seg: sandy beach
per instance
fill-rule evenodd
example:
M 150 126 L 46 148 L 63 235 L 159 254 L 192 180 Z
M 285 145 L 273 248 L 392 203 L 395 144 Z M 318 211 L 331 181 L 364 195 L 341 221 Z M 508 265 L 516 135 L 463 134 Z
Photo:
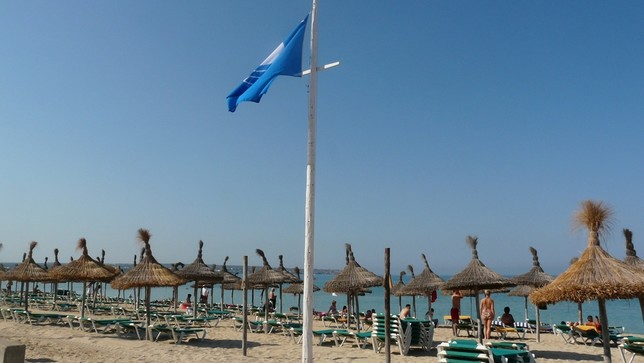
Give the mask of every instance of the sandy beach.
M 301 360 L 301 345 L 294 343 L 293 339 L 278 333 L 266 334 L 248 332 L 247 356 L 242 355 L 241 344 L 242 332 L 235 330 L 231 320 L 223 320 L 215 327 L 206 328 L 206 337 L 202 340 L 192 339 L 181 344 L 175 344 L 168 339 L 157 342 L 142 341 L 132 337 L 120 337 L 113 333 L 102 333 L 88 332 L 62 325 L 32 325 L 6 320 L 0 322 L 0 337 L 27 345 L 26 362 L 33 362 L 196 362 L 292 362 Z M 536 342 L 534 335 L 528 334 L 524 340 L 514 340 L 528 343 L 531 351 L 536 357 L 537 362 L 563 362 L 602 361 L 602 346 L 590 346 L 565 344 L 561 338 L 552 334 L 542 334 L 540 343 Z M 331 339 L 319 346 L 314 346 L 314 360 L 320 362 L 332 361 L 341 362 L 363 362 L 384 361 L 384 353 L 375 353 L 369 345 L 365 350 L 349 344 L 339 347 Z M 408 356 L 401 356 L 397 347 L 392 346 L 392 362 L 438 362 L 436 348 L 429 352 L 411 349 Z M 451 338 L 451 329 L 440 326 L 435 330 L 434 346 Z M 621 361 L 617 348 L 612 348 L 613 361 Z M 315 321 L 315 328 L 325 329 L 320 321 Z

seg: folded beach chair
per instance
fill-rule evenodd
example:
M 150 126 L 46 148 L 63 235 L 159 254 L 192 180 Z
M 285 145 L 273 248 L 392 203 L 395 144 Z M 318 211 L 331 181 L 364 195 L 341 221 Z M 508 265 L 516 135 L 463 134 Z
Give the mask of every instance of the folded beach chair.
M 438 362 L 450 363 L 455 362 L 472 362 L 501 363 L 505 362 L 512 363 L 534 363 L 535 361 L 533 356 L 528 350 L 511 349 L 488 347 L 473 340 L 458 339 L 443 343 L 438 345 Z
M 644 338 L 628 337 L 623 339 L 623 343 L 618 346 L 623 363 L 632 363 L 637 355 L 638 356 L 644 357 Z M 626 358 L 629 353 L 630 357 Z
M 398 320 L 399 325 L 404 332 L 403 336 L 405 337 L 402 354 L 406 355 L 411 348 L 417 348 L 428 352 L 433 346 L 434 325 L 431 320 L 403 319 L 405 320 Z
M 386 336 L 388 335 L 390 340 L 390 344 L 396 344 L 402 356 L 408 352 L 407 341 L 411 340 L 411 328 L 405 331 L 401 329 L 399 319 L 396 315 L 390 316 L 390 326 L 389 331 L 386 331 L 385 326 L 385 315 L 379 314 L 372 316 L 373 325 L 371 333 L 372 341 L 372 345 L 374 352 L 379 353 L 385 346 Z

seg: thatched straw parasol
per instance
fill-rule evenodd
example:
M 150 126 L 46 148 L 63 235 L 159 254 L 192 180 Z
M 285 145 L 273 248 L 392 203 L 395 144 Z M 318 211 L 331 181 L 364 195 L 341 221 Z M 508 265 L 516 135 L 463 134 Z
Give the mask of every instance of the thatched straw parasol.
M 53 269 L 50 273 L 52 277 L 55 281 L 83 281 L 81 316 L 85 317 L 86 289 L 87 281 L 101 281 L 106 282 L 111 280 L 115 275 L 115 273 L 103 267 L 101 263 L 91 258 L 88 253 L 86 238 L 80 238 L 76 248 L 82 250 L 82 255 L 77 259 L 72 261 L 66 265 Z
M 147 326 L 150 326 L 150 293 L 151 287 L 158 287 L 165 286 L 170 287 L 184 284 L 186 281 L 161 264 L 153 257 L 149 241 L 151 236 L 148 230 L 142 228 L 138 230 L 138 239 L 145 244 L 145 254 L 138 264 L 128 271 L 116 277 L 111 283 L 112 288 L 119 289 L 124 289 L 145 287 L 146 293 L 145 301 L 146 309 Z
M 357 262 L 351 249 L 351 244 L 345 244 L 346 257 L 346 265 L 344 269 L 323 286 L 323 291 L 331 293 L 346 293 L 348 298 L 349 311 L 351 311 L 351 301 L 354 296 L 356 301 L 355 305 L 356 311 L 355 315 L 357 316 L 359 308 L 357 296 L 361 293 L 363 293 L 365 289 L 370 287 L 381 286 L 383 282 L 382 277 L 378 276 L 362 267 Z
M 399 304 L 399 310 L 402 310 L 402 296 L 404 295 L 398 295 L 398 293 L 405 284 L 403 280 L 403 278 L 406 274 L 406 272 L 405 271 L 401 271 L 399 275 L 399 278 L 397 283 L 392 288 L 390 292 L 392 294 L 395 296 L 398 296 Z
M 304 283 L 300 281 L 300 282 L 293 283 L 287 287 L 283 289 L 284 292 L 296 295 L 298 295 L 298 314 L 301 310 L 301 296 L 304 292 Z M 298 279 L 300 279 L 300 269 L 296 265 L 293 270 Z M 321 289 L 317 286 L 313 284 L 313 292 L 319 291 Z
M 540 265 L 537 250 L 533 247 L 528 247 L 532 255 L 533 265 L 529 272 L 515 277 L 512 279 L 518 286 L 526 286 L 530 288 L 537 288 L 542 287 L 550 283 L 554 280 L 554 277 L 544 272 Z M 538 343 L 540 340 L 540 310 L 538 306 L 536 306 L 536 327 L 537 325 L 536 338 Z M 527 297 L 529 294 L 529 290 L 527 294 L 521 296 L 525 296 L 526 316 L 527 320 Z
M 194 288 L 194 296 L 195 302 L 193 312 L 195 318 L 197 315 L 197 309 L 199 301 L 197 292 L 199 284 L 210 284 L 223 281 L 223 276 L 217 272 L 213 271 L 207 266 L 203 260 L 203 247 L 204 243 L 200 239 L 199 244 L 198 253 L 196 259 L 191 263 L 175 273 L 187 281 L 195 281 Z
M 279 265 L 275 270 L 285 275 L 287 279 L 284 283 L 294 283 L 301 282 L 300 277 L 296 276 L 290 272 L 284 267 L 283 262 L 283 255 L 279 255 L 278 257 L 279 261 Z M 283 283 L 279 283 L 280 294 L 279 299 L 280 297 L 280 313 L 283 312 L 282 287 Z M 277 307 L 273 308 L 277 309 Z
M 223 310 L 224 304 L 224 290 L 231 290 L 231 304 L 234 304 L 234 290 L 241 290 L 241 278 L 238 276 L 228 271 L 227 266 L 227 261 L 229 260 L 229 256 L 226 256 L 223 264 L 220 271 L 222 275 L 223 279 L 221 293 L 221 304 Z M 239 282 L 239 287 L 236 289 L 234 285 Z
M 475 291 L 476 295 L 476 311 L 478 319 L 481 320 L 479 298 L 479 291 L 485 289 L 494 290 L 517 285 L 510 280 L 489 269 L 483 262 L 479 260 L 477 250 L 478 238 L 474 236 L 467 236 L 466 241 L 472 251 L 472 258 L 468 265 L 460 272 L 455 275 L 443 285 L 443 289 L 450 290 L 458 289 L 463 290 L 470 289 Z M 482 334 L 479 334 L 479 340 L 482 341 Z
M 644 261 L 638 257 L 632 241 L 632 232 L 628 229 L 622 229 L 626 240 L 626 255 L 624 259 L 624 262 L 632 266 L 640 269 L 644 274 Z M 640 296 L 638 297 L 641 309 L 641 313 L 644 321 L 644 296 Z
M 259 286 L 263 288 L 266 299 L 265 304 L 265 319 L 268 319 L 269 308 L 268 289 L 271 286 L 282 283 L 287 281 L 289 279 L 284 274 L 272 269 L 264 253 L 261 249 L 256 249 L 256 253 L 263 259 L 263 267 L 251 274 L 248 278 L 249 283 L 253 286 Z
M 432 296 L 445 282 L 442 278 L 433 272 L 430 268 L 425 254 L 421 254 L 425 267 L 423 272 L 398 291 L 407 295 L 420 295 L 428 297 L 428 315 L 431 310 Z
M 588 245 L 578 260 L 550 284 L 540 289 L 535 290 L 530 296 L 531 301 L 536 304 L 550 304 L 562 301 L 570 301 L 579 302 L 589 300 L 598 300 L 600 323 L 603 327 L 609 327 L 605 301 L 609 299 L 626 299 L 644 295 L 644 277 L 640 270 L 610 256 L 600 245 L 600 237 L 610 229 L 613 213 L 612 209 L 602 202 L 584 201 L 575 217 L 578 227 L 585 226 L 589 231 Z M 602 329 L 604 361 L 611 362 L 610 344 L 608 328 Z
M 25 295 L 25 310 L 28 311 L 28 287 L 30 281 L 39 282 L 48 281 L 50 278 L 49 273 L 36 263 L 33 258 L 33 249 L 39 244 L 35 241 L 31 241 L 28 254 L 21 264 L 18 265 L 13 269 L 7 273 L 5 278 L 8 280 L 12 280 L 25 282 L 25 287 L 24 291 Z

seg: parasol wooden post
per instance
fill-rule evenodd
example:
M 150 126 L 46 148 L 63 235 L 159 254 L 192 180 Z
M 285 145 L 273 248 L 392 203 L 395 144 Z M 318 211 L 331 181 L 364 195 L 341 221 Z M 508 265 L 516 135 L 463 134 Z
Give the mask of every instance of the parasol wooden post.
M 83 318 L 85 317 L 86 299 L 86 286 L 87 282 L 85 281 L 83 281 L 82 296 L 81 305 L 82 303 L 81 312 L 81 318 Z
M 25 311 L 28 311 L 28 306 L 29 282 L 27 281 L 25 282 L 24 283 L 24 299 L 25 299 L 24 303 Z
M 608 325 L 608 321 L 605 300 L 602 298 L 598 299 L 599 315 L 601 327 L 602 327 L 601 331 L 603 343 L 603 358 L 605 363 L 611 363 L 612 359 L 611 360 L 610 339 Z
M 536 309 L 536 341 L 539 342 L 540 342 L 540 310 L 538 305 L 535 305 Z
M 145 297 L 146 317 L 146 332 L 147 330 L 149 332 L 148 336 L 148 340 L 152 340 L 152 332 L 150 328 L 151 323 L 150 310 L 150 301 L 151 287 L 146 285 L 145 290 Z
M 525 321 L 527 322 L 529 320 L 528 311 L 528 296 L 524 296 L 525 312 Z
M 480 303 L 479 290 L 475 288 L 475 295 L 476 309 L 477 315 L 476 313 L 477 319 L 477 331 L 479 343 L 483 344 L 483 336 L 482 323 L 480 307 Z

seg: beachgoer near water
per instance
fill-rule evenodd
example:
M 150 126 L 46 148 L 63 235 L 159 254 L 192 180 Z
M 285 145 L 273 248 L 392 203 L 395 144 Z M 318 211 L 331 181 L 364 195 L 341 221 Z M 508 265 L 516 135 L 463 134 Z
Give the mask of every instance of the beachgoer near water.
M 495 316 L 495 312 L 494 301 L 490 298 L 491 293 L 490 290 L 485 290 L 485 298 L 481 301 L 480 305 L 481 317 L 483 321 L 484 325 L 484 335 L 485 339 L 491 339 L 491 326 Z
M 410 317 L 411 307 L 410 303 L 409 305 L 408 303 L 401 311 L 399 315 L 399 318 L 402 320 Z
M 452 297 L 452 307 L 450 311 L 452 326 L 453 335 L 456 336 L 457 334 L 457 327 L 460 317 L 460 304 L 463 297 L 462 293 L 458 290 L 454 290 Z
M 180 309 L 186 310 L 192 306 L 191 301 L 192 294 L 188 294 L 186 300 L 180 304 Z
M 515 322 L 515 321 L 512 314 L 510 314 L 510 308 L 506 306 L 504 309 L 504 313 L 501 317 L 501 322 L 506 326 L 513 327 Z
M 334 299 L 331 304 L 331 305 L 328 310 L 328 314 L 332 315 L 336 315 L 338 314 L 337 305 L 336 307 L 336 302 Z
M 277 296 L 275 292 L 275 288 L 272 288 L 269 294 L 269 300 L 272 306 L 271 308 L 274 310 L 276 309 L 276 302 Z

